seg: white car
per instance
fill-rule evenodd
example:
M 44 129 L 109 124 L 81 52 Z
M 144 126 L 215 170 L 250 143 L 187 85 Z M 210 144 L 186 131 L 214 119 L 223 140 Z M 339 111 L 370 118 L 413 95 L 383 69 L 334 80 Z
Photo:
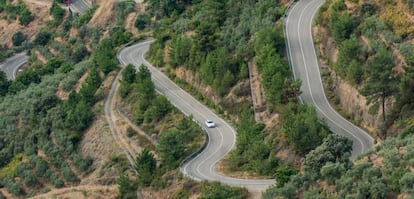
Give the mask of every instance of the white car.
M 212 128 L 216 127 L 216 124 L 211 120 L 206 120 L 205 123 L 208 128 Z

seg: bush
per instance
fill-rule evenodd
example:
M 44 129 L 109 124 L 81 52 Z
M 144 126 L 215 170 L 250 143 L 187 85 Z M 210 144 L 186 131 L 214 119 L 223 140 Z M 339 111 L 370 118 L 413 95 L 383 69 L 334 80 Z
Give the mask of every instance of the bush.
M 47 44 L 52 37 L 52 34 L 46 31 L 43 30 L 39 32 L 36 37 L 34 41 L 34 42 L 36 45 L 40 45 L 43 46 Z
M 21 32 L 19 31 L 15 33 L 12 37 L 12 42 L 14 46 L 21 46 L 24 41 L 26 41 L 27 37 Z
M 201 195 L 200 195 L 199 199 L 211 199 L 230 198 L 239 199 L 248 198 L 249 195 L 247 190 L 244 188 L 235 187 L 231 187 L 226 185 L 223 185 L 218 182 L 214 182 L 210 183 L 206 182 L 203 182 L 202 185 Z
M 150 22 L 150 16 L 149 16 L 145 14 L 139 14 L 136 19 L 134 24 L 135 26 L 138 30 L 142 30 L 145 29 Z

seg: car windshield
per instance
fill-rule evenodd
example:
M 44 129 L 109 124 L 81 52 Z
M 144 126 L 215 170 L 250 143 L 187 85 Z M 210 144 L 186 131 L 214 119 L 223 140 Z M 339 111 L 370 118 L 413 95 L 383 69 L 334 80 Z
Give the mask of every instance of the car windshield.
M 213 121 L 209 120 L 207 120 L 207 123 L 213 123 Z

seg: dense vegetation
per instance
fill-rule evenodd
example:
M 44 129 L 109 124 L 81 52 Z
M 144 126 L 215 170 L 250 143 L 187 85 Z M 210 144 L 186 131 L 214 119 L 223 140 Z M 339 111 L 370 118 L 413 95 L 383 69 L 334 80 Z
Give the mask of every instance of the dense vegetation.
M 408 198 L 413 197 L 414 181 L 412 170 L 414 158 L 414 154 L 413 135 L 406 136 L 408 137 L 391 138 L 367 153 L 363 158 L 351 163 L 348 158 L 352 143 L 337 136 L 331 136 L 326 139 L 323 144 L 307 155 L 302 162 L 303 173 L 291 177 L 289 182 L 280 187 L 274 187 L 266 191 L 262 198 L 272 198 L 278 196 L 289 198 L 296 198 L 301 195 L 304 198 L 329 198 L 333 197 L 344 198 L 350 197 L 355 198 L 396 198 L 403 195 Z
M 361 94 L 367 97 L 367 102 L 370 106 L 370 113 L 382 115 L 383 121 L 382 129 L 379 129 L 379 136 L 385 137 L 387 131 L 392 125 L 404 128 L 402 124 L 407 122 L 407 118 L 413 110 L 411 104 L 407 97 L 412 97 L 413 93 L 411 89 L 412 68 L 414 67 L 412 60 L 414 47 L 410 40 L 414 37 L 414 27 L 410 21 L 404 16 L 402 8 L 397 6 L 397 2 L 393 1 L 386 1 L 379 6 L 376 2 L 364 1 L 359 3 L 352 1 L 339 0 L 332 0 L 326 2 L 322 7 L 317 17 L 318 24 L 326 28 L 330 31 L 330 35 L 334 38 L 335 44 L 339 49 L 336 63 L 331 64 L 332 68 L 337 74 L 359 88 Z M 393 110 L 385 112 L 385 101 L 393 96 L 396 100 L 393 106 Z M 352 8 L 348 8 L 348 5 L 356 5 Z M 408 6 L 410 1 L 406 1 Z
M 0 186 L 4 186 L 12 195 L 34 195 L 40 192 L 46 192 L 50 190 L 44 187 L 44 182 L 58 188 L 79 183 L 79 174 L 83 175 L 90 171 L 90 166 L 93 162 L 92 157 L 83 157 L 76 148 L 83 136 L 83 132 L 88 129 L 95 116 L 101 109 L 94 105 L 102 98 L 101 84 L 106 75 L 117 68 L 114 48 L 128 41 L 130 35 L 124 31 L 117 29 L 109 32 L 109 39 L 104 39 L 100 42 L 102 33 L 97 29 L 81 26 L 78 33 L 75 37 L 70 37 L 68 31 L 71 27 L 82 25 L 78 19 L 83 17 L 66 16 L 66 12 L 55 1 L 49 11 L 54 20 L 38 33 L 32 41 L 28 41 L 24 34 L 17 32 L 13 37 L 14 46 L 11 52 L 16 51 L 16 46 L 23 45 L 23 49 L 27 49 L 30 56 L 27 69 L 18 74 L 14 81 L 8 81 L 2 71 L 0 75 Z M 2 9 L 10 14 L 14 9 L 24 9 L 23 4 L 18 4 L 17 8 L 10 5 L 6 3 L 0 3 Z M 59 98 L 57 94 L 59 90 L 70 93 L 67 99 Z M 78 81 L 88 71 L 87 77 L 80 83 L 80 88 L 76 88 Z M 48 63 L 43 64 L 37 59 L 39 54 L 46 59 Z M 93 50 L 91 57 L 86 45 Z M 54 37 L 59 37 L 62 39 L 58 41 Z
M 137 189 L 149 187 L 156 190 L 165 188 L 172 185 L 172 180 L 178 171 L 178 167 L 182 160 L 197 148 L 205 141 L 202 140 L 203 134 L 199 126 L 193 122 L 191 117 L 185 117 L 174 108 L 164 96 L 156 94 L 153 82 L 151 80 L 151 74 L 146 66 L 142 65 L 139 68 L 138 73 L 133 65 L 128 64 L 122 72 L 122 78 L 120 81 L 119 93 L 126 103 L 133 103 L 132 111 L 135 118 L 136 123 L 152 132 L 159 126 L 167 125 L 164 129 L 160 129 L 158 133 L 159 140 L 154 152 L 145 148 L 136 156 L 134 165 L 135 175 L 130 178 L 124 173 L 120 175 L 117 181 L 119 189 L 119 198 L 134 198 Z M 228 187 L 217 183 L 209 183 L 205 182 L 201 185 L 201 198 L 223 198 L 233 197 L 242 198 L 247 198 L 247 193 L 246 189 Z M 187 198 L 196 191 L 183 188 L 175 193 L 173 198 Z M 160 162 L 158 165 L 153 153 L 159 154 Z M 192 182 L 185 182 L 194 186 L 200 186 Z
M 207 0 L 203 1 L 169 2 L 149 1 L 148 14 L 160 19 L 158 23 L 153 23 L 155 40 L 150 49 L 149 54 L 154 65 L 174 69 L 182 67 L 197 74 L 195 82 L 199 82 L 212 87 L 216 95 L 223 98 L 230 95 L 234 86 L 239 82 L 249 77 L 248 64 L 255 64 L 260 72 L 266 99 L 268 113 L 280 113 L 280 126 L 272 125 L 272 129 L 265 129 L 265 125 L 256 123 L 248 102 L 240 106 L 235 106 L 234 103 L 220 104 L 226 112 L 234 114 L 239 120 L 237 127 L 237 148 L 231 153 L 228 163 L 230 170 L 242 170 L 261 175 L 283 178 L 296 172 L 275 156 L 276 148 L 284 145 L 289 147 L 298 154 L 303 155 L 315 148 L 328 133 L 324 123 L 320 123 L 313 109 L 305 106 L 297 107 L 296 97 L 300 94 L 300 81 L 292 81 L 291 72 L 285 56 L 285 48 L 281 20 L 286 7 L 278 1 L 227 1 Z M 149 27 L 148 21 L 144 21 L 145 15 L 137 19 L 136 24 L 143 28 Z M 169 54 L 164 54 L 166 47 Z M 165 64 L 163 57 L 167 57 Z
M 301 173 L 290 177 L 289 181 L 270 188 L 264 193 L 263 198 L 273 198 L 277 197 L 290 198 L 407 198 L 413 197 L 414 182 L 412 172 L 414 158 L 412 116 L 413 110 L 412 101 L 413 91 L 413 46 L 410 41 L 413 37 L 413 23 L 406 23 L 407 19 L 402 11 L 403 7 L 396 5 L 397 1 L 381 1 L 381 6 L 375 1 L 330 0 L 324 4 L 317 18 L 317 22 L 328 29 L 339 50 L 337 62 L 331 64 L 331 68 L 339 75 L 359 88 L 361 94 L 367 96 L 368 102 L 373 105 L 370 111 L 375 115 L 380 109 L 385 123 L 382 133 L 393 128 L 399 135 L 393 138 L 389 137 L 383 142 L 353 162 L 348 161 L 352 144 L 346 139 L 333 135 L 328 136 L 321 145 L 306 155 L 301 164 Z M 392 110 L 386 115 L 384 109 L 384 100 L 391 97 L 395 99 Z M 410 1 L 404 1 L 410 9 L 409 5 Z M 381 134 L 384 138 L 388 134 Z

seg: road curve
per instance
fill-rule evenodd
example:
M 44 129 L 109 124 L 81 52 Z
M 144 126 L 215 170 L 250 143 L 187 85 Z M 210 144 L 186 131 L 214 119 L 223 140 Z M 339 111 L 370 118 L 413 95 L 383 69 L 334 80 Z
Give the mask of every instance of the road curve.
M 132 64 L 138 67 L 142 64 L 146 65 L 151 72 L 153 80 L 156 90 L 168 98 L 171 103 L 186 115 L 191 115 L 198 123 L 203 124 L 205 120 L 210 119 L 216 123 L 217 127 L 207 129 L 209 140 L 205 149 L 197 156 L 181 166 L 180 171 L 185 175 L 197 181 L 203 180 L 214 181 L 218 181 L 233 186 L 240 186 L 248 188 L 250 190 L 264 190 L 269 186 L 275 184 L 275 180 L 260 180 L 240 179 L 224 176 L 216 172 L 215 165 L 220 160 L 235 147 L 236 133 L 234 129 L 226 122 L 204 105 L 197 101 L 196 99 L 179 87 L 164 74 L 154 67 L 144 59 L 145 52 L 147 52 L 152 41 L 147 41 L 123 48 L 117 56 L 122 65 Z
M 312 34 L 312 25 L 313 19 L 318 9 L 324 2 L 324 0 L 302 0 L 293 5 L 289 11 L 285 20 L 285 30 L 290 64 L 291 64 L 294 76 L 302 80 L 301 97 L 302 102 L 315 106 L 319 116 L 325 119 L 331 130 L 336 133 L 347 137 L 353 141 L 353 149 L 351 159 L 355 159 L 359 155 L 365 151 L 373 147 L 373 138 L 363 130 L 348 121 L 334 110 L 328 101 L 325 95 L 320 74 L 318 59 L 316 55 Z
M 0 64 L 0 69 L 6 73 L 7 79 L 12 80 L 14 80 L 16 76 L 18 69 L 28 61 L 28 57 L 25 52 L 23 52 L 6 59 L 3 63 Z
M 81 15 L 85 13 L 86 13 L 86 11 L 90 9 L 91 5 L 90 5 L 86 2 L 84 1 L 86 0 L 71 0 L 71 2 L 69 6 L 71 11 L 75 13 L 79 13 Z

